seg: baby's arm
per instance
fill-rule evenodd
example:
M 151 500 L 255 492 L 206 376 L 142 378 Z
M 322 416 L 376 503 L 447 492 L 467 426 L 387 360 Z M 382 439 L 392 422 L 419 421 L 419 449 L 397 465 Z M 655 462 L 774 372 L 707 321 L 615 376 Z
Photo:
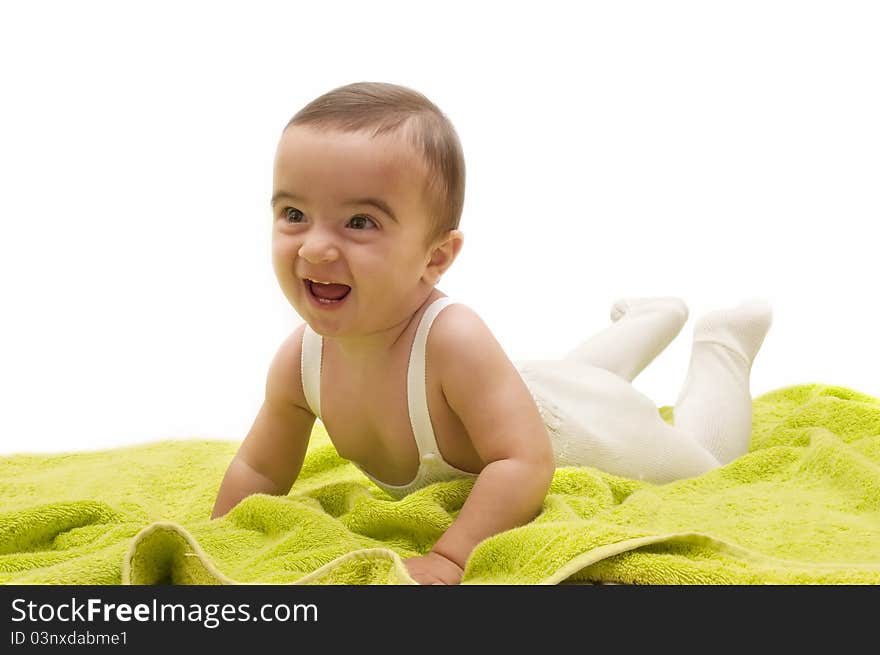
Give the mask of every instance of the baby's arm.
M 457 518 L 437 542 L 432 550 L 463 567 L 475 545 L 489 536 L 526 523 L 535 518 L 541 508 L 555 470 L 555 461 L 548 433 L 530 393 L 516 369 L 490 331 L 476 313 L 466 306 L 457 304 L 446 308 L 437 318 L 430 336 L 436 336 L 429 348 L 432 363 L 440 372 L 442 389 L 447 401 L 464 425 L 478 454 L 485 464 Z
M 283 342 L 273 359 L 268 372 L 264 401 L 251 429 L 229 466 L 221 483 L 211 516 L 212 519 L 222 516 L 247 496 L 256 493 L 286 495 L 295 481 L 301 469 L 315 417 L 299 405 L 295 392 L 301 388 L 300 362 L 303 324 Z

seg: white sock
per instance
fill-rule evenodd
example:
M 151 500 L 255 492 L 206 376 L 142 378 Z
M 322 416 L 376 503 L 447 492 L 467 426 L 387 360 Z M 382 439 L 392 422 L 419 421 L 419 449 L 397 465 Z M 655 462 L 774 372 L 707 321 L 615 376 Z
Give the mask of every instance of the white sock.
M 713 311 L 704 315 L 694 325 L 694 342 L 714 342 L 731 349 L 745 359 L 750 368 L 772 323 L 772 307 L 764 300 L 747 300 L 733 308 Z
M 664 350 L 680 331 L 688 318 L 688 309 L 683 300 L 673 297 L 654 297 L 650 298 L 621 298 L 612 305 L 611 316 L 613 323 L 581 344 L 566 355 L 566 360 L 605 369 L 627 380 L 631 381 Z
M 691 359 L 687 375 L 674 410 L 674 425 L 708 450 L 722 465 L 747 453 L 750 444 L 752 425 L 752 401 L 749 384 L 752 363 L 772 323 L 772 308 L 764 301 L 746 301 L 732 309 L 713 311 L 700 318 L 695 324 Z
M 616 322 L 626 314 L 637 314 L 646 311 L 660 310 L 668 311 L 672 306 L 680 310 L 686 321 L 689 313 L 688 307 L 683 300 L 677 297 L 669 296 L 661 296 L 659 297 L 621 298 L 616 301 L 612 306 L 610 313 L 610 317 L 613 322 Z

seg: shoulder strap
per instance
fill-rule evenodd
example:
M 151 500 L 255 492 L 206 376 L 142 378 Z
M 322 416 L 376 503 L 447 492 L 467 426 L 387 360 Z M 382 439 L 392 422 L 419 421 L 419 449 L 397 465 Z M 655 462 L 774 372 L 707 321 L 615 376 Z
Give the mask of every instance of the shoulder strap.
M 316 417 L 320 419 L 320 384 L 322 356 L 323 337 L 315 332 L 306 323 L 303 335 L 301 363 L 301 376 L 304 395 L 309 408 Z
M 428 333 L 434 320 L 441 310 L 455 301 L 448 297 L 441 297 L 434 301 L 423 314 L 416 332 L 410 355 L 407 379 L 407 396 L 410 421 L 416 443 L 421 457 L 429 453 L 438 454 L 438 449 L 434 432 L 431 424 L 427 400 L 426 387 L 426 346 Z

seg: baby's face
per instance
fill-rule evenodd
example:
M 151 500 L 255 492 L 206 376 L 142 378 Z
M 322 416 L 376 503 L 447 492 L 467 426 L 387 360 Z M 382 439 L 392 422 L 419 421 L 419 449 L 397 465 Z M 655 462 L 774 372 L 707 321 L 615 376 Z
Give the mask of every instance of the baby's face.
M 371 138 L 365 134 L 318 131 L 307 127 L 296 126 L 285 129 L 276 152 L 273 186 L 273 267 L 282 290 L 299 315 L 317 332 L 325 336 L 360 336 L 386 329 L 408 319 L 427 298 L 436 282 L 425 270 L 431 254 L 424 244 L 430 217 L 423 197 L 424 165 L 396 135 Z M 313 292 L 310 280 L 343 284 L 351 288 L 341 300 L 321 303 Z M 322 296 L 338 296 L 345 288 L 332 286 Z

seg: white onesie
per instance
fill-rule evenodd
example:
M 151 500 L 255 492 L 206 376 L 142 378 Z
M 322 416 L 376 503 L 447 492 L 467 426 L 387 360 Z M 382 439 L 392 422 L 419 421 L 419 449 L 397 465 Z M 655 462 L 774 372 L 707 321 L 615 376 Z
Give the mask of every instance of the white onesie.
M 590 466 L 618 475 L 661 483 L 698 475 L 722 464 L 704 445 L 713 441 L 713 435 L 693 435 L 664 422 L 655 403 L 634 388 L 629 380 L 611 371 L 585 363 L 582 357 L 567 357 L 561 360 L 515 361 L 516 367 L 531 393 L 550 435 L 557 466 Z M 442 296 L 432 303 L 422 315 L 411 350 L 407 378 L 407 397 L 410 421 L 420 457 L 420 465 L 414 480 L 405 485 L 388 485 L 360 469 L 393 497 L 400 498 L 433 482 L 477 475 L 453 467 L 443 459 L 438 448 L 429 415 L 425 385 L 427 336 L 432 323 L 441 310 L 456 301 Z M 734 457 L 743 454 L 747 448 L 751 430 L 751 400 L 748 394 L 748 366 L 727 348 L 718 344 L 699 344 L 711 347 L 699 351 L 695 342 L 694 358 L 676 410 L 687 405 L 687 397 L 704 391 L 691 384 L 708 365 L 719 378 L 734 380 L 739 402 L 726 408 L 728 415 L 748 412 L 747 425 L 741 420 L 731 422 L 738 444 Z M 320 378 L 323 338 L 306 325 L 302 348 L 302 376 L 305 399 L 314 416 L 320 418 Z M 644 367 L 658 352 L 638 354 Z M 747 402 L 742 402 L 743 375 Z M 699 422 L 703 422 L 707 411 L 702 411 Z M 623 323 L 630 318 L 625 315 L 618 323 Z

